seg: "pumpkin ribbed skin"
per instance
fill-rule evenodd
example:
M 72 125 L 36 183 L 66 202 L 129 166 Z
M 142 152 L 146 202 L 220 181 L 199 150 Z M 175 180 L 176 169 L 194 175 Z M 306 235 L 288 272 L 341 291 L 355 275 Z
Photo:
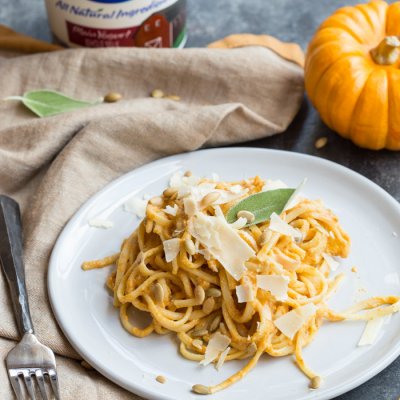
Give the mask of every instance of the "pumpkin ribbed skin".
M 305 85 L 308 96 L 323 120 L 330 128 L 361 147 L 377 150 L 385 148 L 393 150 L 400 150 L 400 60 L 390 65 L 379 65 L 370 54 L 387 36 L 400 36 L 400 1 L 389 5 L 385 1 L 377 0 L 369 3 L 340 9 L 327 19 L 318 29 L 308 48 L 305 67 Z

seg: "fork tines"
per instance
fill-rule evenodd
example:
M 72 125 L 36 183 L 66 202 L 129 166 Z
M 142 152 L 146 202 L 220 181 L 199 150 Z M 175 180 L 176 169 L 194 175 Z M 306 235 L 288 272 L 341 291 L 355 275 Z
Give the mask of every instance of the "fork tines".
M 46 375 L 47 375 L 55 397 L 58 400 L 60 400 L 60 398 L 57 375 L 55 369 L 29 368 L 22 368 L 18 369 L 8 369 L 11 384 L 18 400 L 24 400 L 23 391 L 20 384 L 20 376 L 24 380 L 26 389 L 31 399 L 36 400 L 34 384 L 33 382 L 35 378 L 37 382 L 41 396 L 43 400 L 48 400 L 49 398 L 46 391 L 45 384 L 45 379 Z

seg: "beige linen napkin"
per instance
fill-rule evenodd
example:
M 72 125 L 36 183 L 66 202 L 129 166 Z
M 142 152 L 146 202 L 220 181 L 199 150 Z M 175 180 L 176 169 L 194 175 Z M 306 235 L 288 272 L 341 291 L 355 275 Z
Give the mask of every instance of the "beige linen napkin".
M 301 67 L 262 47 L 247 47 L 233 50 L 215 49 L 158 50 L 145 49 L 66 50 L 0 60 L 0 97 L 20 95 L 25 91 L 42 88 L 58 90 L 75 98 L 93 100 L 110 91 L 121 92 L 124 100 L 111 104 L 102 104 L 77 111 L 40 119 L 15 101 L 0 101 L 0 191 L 17 199 L 23 207 L 24 241 L 27 285 L 33 320 L 38 338 L 56 352 L 63 400 L 90 399 L 127 399 L 138 398 L 110 382 L 94 371 L 88 371 L 79 365 L 79 356 L 63 336 L 52 314 L 47 295 L 46 279 L 49 256 L 58 235 L 68 220 L 91 195 L 120 175 L 158 158 L 203 147 L 220 146 L 256 139 L 284 131 L 297 113 L 303 97 L 303 71 Z M 18 336 L 4 277 L 0 272 L 0 357 L 2 361 Z M 0 399 L 13 399 L 5 368 L 0 366 Z M 181 101 L 150 98 L 149 93 L 156 88 L 181 97 Z

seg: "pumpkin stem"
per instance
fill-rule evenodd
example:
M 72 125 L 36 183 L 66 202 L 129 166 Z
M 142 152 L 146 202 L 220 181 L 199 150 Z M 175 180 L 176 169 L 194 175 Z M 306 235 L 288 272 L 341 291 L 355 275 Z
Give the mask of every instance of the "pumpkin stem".
M 397 36 L 387 36 L 382 40 L 378 46 L 370 51 L 372 57 L 375 62 L 380 65 L 391 65 L 395 63 L 399 60 L 400 56 L 400 38 Z

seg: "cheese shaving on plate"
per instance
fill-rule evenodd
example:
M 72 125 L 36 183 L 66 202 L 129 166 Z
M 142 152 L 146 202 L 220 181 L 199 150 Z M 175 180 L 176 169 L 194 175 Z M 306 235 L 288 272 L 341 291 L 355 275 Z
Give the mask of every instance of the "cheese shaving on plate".
M 180 239 L 176 238 L 172 239 L 166 240 L 163 243 L 164 252 L 165 254 L 165 258 L 167 262 L 170 262 L 175 259 L 179 252 L 180 248 Z
M 246 268 L 245 263 L 249 258 L 255 254 L 254 250 L 240 237 L 236 230 L 229 225 L 223 217 L 219 217 L 207 216 L 199 211 L 188 224 L 189 233 L 205 247 L 216 260 L 218 260 L 231 276 L 237 280 L 241 278 Z
M 324 259 L 327 263 L 331 271 L 336 271 L 340 263 L 336 261 L 333 257 L 326 253 L 322 253 L 322 255 Z
M 104 219 L 97 218 L 93 218 L 88 221 L 89 226 L 92 227 L 104 229 L 109 229 L 113 227 L 114 225 L 115 224 L 111 221 Z
M 287 202 L 284 208 L 284 210 L 286 210 L 293 207 L 298 204 L 301 199 L 301 198 L 299 195 L 302 190 L 307 182 L 307 180 L 309 179 L 305 178 L 296 189 Z
M 198 184 L 199 180 L 199 178 L 193 175 L 189 176 L 185 176 L 180 172 L 176 172 L 171 176 L 170 181 L 170 187 L 174 188 L 178 190 L 178 196 L 181 197 L 189 193 L 190 193 L 191 189 Z
M 252 285 L 250 281 L 246 276 L 243 280 L 243 284 L 241 285 L 236 286 L 236 292 L 237 298 L 239 303 L 249 302 L 254 300 L 255 298 L 255 294 Z
M 283 235 L 290 236 L 294 239 L 296 240 L 298 239 L 302 239 L 302 233 L 298 230 L 294 228 L 280 218 L 276 213 L 272 213 L 271 217 L 270 218 L 270 224 L 268 228 L 273 231 L 279 233 Z
M 292 310 L 280 317 L 274 321 L 275 326 L 286 336 L 293 341 L 295 335 L 308 320 L 312 316 L 316 313 L 316 306 L 312 303 L 310 303 Z
M 372 345 L 375 341 L 380 332 L 385 321 L 386 317 L 379 317 L 372 320 L 371 320 L 366 323 L 365 328 L 361 337 L 358 343 L 358 346 Z
M 229 347 L 227 347 L 220 355 L 218 359 L 218 361 L 216 365 L 216 369 L 219 371 L 225 361 L 226 358 L 231 348 Z
M 198 212 L 198 208 L 197 203 L 193 198 L 192 196 L 188 196 L 183 199 L 184 207 L 185 214 L 190 217 L 191 217 L 197 213 Z
M 284 268 L 289 271 L 293 271 L 297 269 L 300 265 L 300 261 L 293 259 L 289 257 L 285 254 L 280 252 L 278 252 L 274 254 L 272 258 L 279 264 Z
M 172 207 L 169 205 L 167 205 L 165 209 L 163 211 L 168 214 L 174 216 L 176 216 L 177 215 L 178 207 L 175 203 L 174 207 Z
M 283 181 L 279 180 L 274 180 L 268 179 L 264 181 L 266 182 L 265 183 L 262 189 L 263 192 L 268 191 L 280 189 L 284 188 L 288 188 L 288 187 Z
M 125 202 L 123 206 L 124 211 L 131 213 L 135 215 L 139 218 L 144 218 L 146 214 L 146 210 L 148 202 L 148 200 L 141 199 L 136 197 L 134 197 Z
M 288 285 L 290 280 L 287 276 L 271 275 L 257 275 L 257 283 L 258 287 L 266 291 L 270 291 L 271 293 L 277 300 L 282 301 L 286 300 L 288 297 L 287 293 L 288 289 Z
M 212 336 L 207 346 L 205 354 L 204 359 L 199 363 L 205 366 L 217 359 L 221 352 L 225 351 L 231 342 L 230 338 L 218 332 Z

